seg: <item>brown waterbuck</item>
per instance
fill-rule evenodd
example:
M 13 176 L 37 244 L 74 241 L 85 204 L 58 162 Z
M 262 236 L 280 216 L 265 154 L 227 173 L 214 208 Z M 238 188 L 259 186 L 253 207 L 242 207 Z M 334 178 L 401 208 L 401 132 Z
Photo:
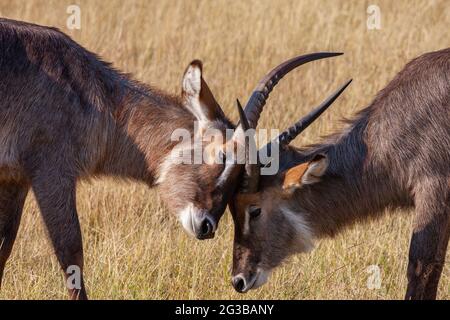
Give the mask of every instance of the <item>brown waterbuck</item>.
M 162 190 L 162 196 L 170 210 L 178 215 L 185 229 L 200 239 L 213 237 L 219 220 L 233 191 L 243 167 L 231 161 L 179 163 L 172 160 L 179 150 L 194 152 L 194 146 L 179 143 L 172 134 L 181 128 L 190 134 L 190 138 L 200 140 L 200 145 L 212 143 L 203 138 L 203 133 L 213 128 L 224 136 L 227 130 L 236 128 L 226 117 L 203 78 L 201 61 L 193 61 L 185 71 L 182 82 L 182 94 L 177 98 L 133 80 L 127 75 L 120 73 L 56 29 L 4 19 L 0 20 L 0 282 L 17 233 L 26 196 L 31 187 L 34 193 L 55 252 L 66 277 L 70 280 L 77 267 L 80 275 L 79 285 L 69 287 L 70 298 L 87 298 L 82 276 L 83 266 L 82 241 L 76 207 L 76 184 L 79 179 L 108 175 L 143 182 L 152 187 L 158 185 Z M 307 62 L 337 55 L 332 53 L 320 53 L 297 59 L 295 67 Z M 228 146 L 242 145 L 242 131 L 239 125 L 234 134 L 223 144 Z M 269 77 L 263 81 L 275 80 Z
M 295 124 L 266 146 L 266 150 L 278 149 L 280 154 L 272 154 L 274 159 L 279 156 L 279 172 L 274 176 L 259 175 L 260 166 L 247 163 L 241 189 L 236 192 L 230 205 L 235 225 L 233 264 L 233 287 L 241 293 L 265 284 L 271 270 L 292 254 L 312 250 L 315 239 L 334 236 L 345 227 L 357 222 L 379 217 L 386 209 L 401 208 L 415 208 L 414 227 L 409 254 L 407 299 L 435 299 L 446 253 L 450 232 L 450 49 L 425 54 L 410 62 L 376 97 L 368 107 L 359 112 L 344 131 L 330 136 L 318 144 L 299 149 L 288 144 L 318 116 L 342 90 L 308 116 Z M 244 110 L 250 121 L 256 116 L 250 110 Z

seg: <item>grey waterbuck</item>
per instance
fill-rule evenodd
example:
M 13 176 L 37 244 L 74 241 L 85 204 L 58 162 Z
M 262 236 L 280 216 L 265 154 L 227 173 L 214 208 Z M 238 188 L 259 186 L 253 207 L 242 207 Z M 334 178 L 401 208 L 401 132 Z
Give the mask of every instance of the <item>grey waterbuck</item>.
M 177 214 L 186 230 L 200 239 L 212 238 L 243 166 L 229 161 L 190 163 L 172 161 L 179 150 L 186 151 L 187 146 L 172 138 L 175 131 L 182 129 L 202 145 L 212 143 L 203 138 L 203 133 L 211 129 L 218 131 L 225 137 L 228 129 L 238 129 L 228 120 L 202 77 L 202 63 L 194 60 L 184 72 L 181 96 L 172 96 L 133 80 L 127 75 L 120 73 L 56 29 L 0 18 L 0 264 L 0 281 L 17 233 L 25 198 L 30 188 L 34 193 L 55 252 L 66 278 L 79 268 L 81 285 L 69 288 L 70 298 L 87 298 L 82 276 L 83 266 L 82 241 L 76 207 L 76 184 L 79 179 L 108 175 L 144 182 L 151 187 L 158 185 L 162 190 L 162 197 L 171 211 Z M 336 55 L 330 52 L 297 59 L 296 66 L 311 61 Z M 234 134 L 224 145 L 241 145 L 242 134 Z M 188 152 L 194 152 L 194 145 L 188 145 Z
M 246 166 L 242 185 L 230 204 L 235 226 L 233 262 L 233 285 L 238 292 L 245 292 L 264 284 L 271 271 L 290 255 L 311 250 L 315 239 L 334 236 L 345 227 L 357 222 L 379 217 L 388 209 L 401 208 L 414 208 L 414 228 L 410 245 L 406 299 L 435 299 L 441 273 L 443 268 L 450 231 L 450 49 L 425 54 L 411 61 L 384 89 L 380 91 L 370 105 L 357 114 L 344 131 L 325 138 L 321 143 L 301 148 L 290 146 L 290 142 L 330 105 L 329 101 L 298 122 L 265 147 L 270 150 L 275 147 L 279 148 L 280 170 L 275 176 L 264 176 L 259 174 L 260 167 L 256 164 Z M 251 110 L 244 110 L 247 117 L 255 117 Z M 342 88 L 331 99 L 340 93 Z

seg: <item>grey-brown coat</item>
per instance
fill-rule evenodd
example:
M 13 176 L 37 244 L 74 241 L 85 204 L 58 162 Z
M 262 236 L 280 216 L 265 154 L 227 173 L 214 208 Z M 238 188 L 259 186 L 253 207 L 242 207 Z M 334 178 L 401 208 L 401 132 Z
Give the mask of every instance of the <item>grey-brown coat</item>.
M 300 149 L 287 145 L 299 133 L 295 125 L 282 135 L 280 158 L 280 172 L 275 176 L 259 176 L 259 188 L 237 194 L 231 204 L 235 225 L 233 273 L 233 284 L 238 291 L 243 292 L 263 284 L 267 279 L 269 272 L 291 254 L 312 250 L 314 239 L 334 235 L 351 224 L 378 217 L 389 208 L 415 208 L 415 220 L 409 255 L 407 299 L 435 299 L 450 234 L 450 49 L 425 54 L 413 60 L 380 92 L 369 106 L 361 111 L 343 132 L 328 137 L 322 143 Z
M 195 122 L 223 133 L 234 125 L 226 118 L 203 79 L 201 62 L 193 60 L 184 74 L 182 95 L 177 98 L 133 80 L 127 75 L 120 73 L 56 29 L 0 18 L 0 282 L 15 239 L 25 198 L 30 187 L 32 188 L 60 264 L 66 275 L 69 267 L 74 265 L 83 270 L 83 257 L 81 236 L 75 201 L 77 179 L 106 175 L 145 182 L 150 187 L 157 185 L 163 190 L 162 195 L 170 209 L 179 215 L 186 230 L 199 238 L 212 238 L 240 170 L 232 170 L 222 177 L 224 163 L 173 164 L 168 161 L 171 152 L 178 142 L 173 140 L 171 134 L 177 129 L 183 129 L 193 137 L 201 134 L 201 130 L 195 130 Z M 72 298 L 87 298 L 82 278 L 81 287 L 68 290 Z

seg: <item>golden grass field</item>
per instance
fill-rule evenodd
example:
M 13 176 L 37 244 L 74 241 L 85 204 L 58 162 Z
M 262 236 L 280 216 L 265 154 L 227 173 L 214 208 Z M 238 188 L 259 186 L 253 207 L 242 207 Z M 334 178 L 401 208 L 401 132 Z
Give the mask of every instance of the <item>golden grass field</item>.
M 315 142 L 322 136 L 340 128 L 339 118 L 348 117 L 366 105 L 409 60 L 423 53 L 450 46 L 450 1 L 349 1 L 303 1 L 235 0 L 187 1 L 175 0 L 143 1 L 50 1 L 0 0 L 0 16 L 58 27 L 88 49 L 95 52 L 121 70 L 135 74 L 136 78 L 170 92 L 179 92 L 182 73 L 187 64 L 195 58 L 203 59 L 205 78 L 231 119 L 237 120 L 234 102 L 237 97 L 245 101 L 261 76 L 280 62 L 295 55 L 317 51 L 343 51 L 344 56 L 313 63 L 294 72 L 284 79 L 271 96 L 262 119 L 261 127 L 283 129 L 307 111 L 349 78 L 355 79 L 352 85 L 325 115 L 296 140 L 297 145 Z M 96 299 L 402 299 L 406 289 L 406 271 L 413 212 L 395 212 L 378 221 L 353 227 L 334 239 L 319 241 L 313 254 L 296 256 L 275 272 L 266 286 L 245 295 L 236 294 L 230 283 L 233 226 L 227 211 L 214 240 L 198 241 L 187 236 L 174 216 L 167 211 L 158 196 L 158 189 L 150 190 L 142 185 L 111 180 L 102 180 L 89 183 L 81 183 L 78 190 L 78 206 L 84 238 L 85 258 L 85 274 L 89 297 Z M 22 223 L 12 256 L 7 266 L 0 299 L 66 299 L 66 293 L 62 275 L 46 236 L 37 206 L 31 193 L 26 204 Z M 81 30 L 66 29 L 67 6 L 74 3 L 81 7 Z M 371 3 L 381 7 L 381 30 L 368 30 L 366 9 Z M 381 289 L 371 289 L 367 287 L 369 265 L 378 265 L 382 272 Z M 442 276 L 438 296 L 442 299 L 450 299 L 450 268 L 447 262 Z

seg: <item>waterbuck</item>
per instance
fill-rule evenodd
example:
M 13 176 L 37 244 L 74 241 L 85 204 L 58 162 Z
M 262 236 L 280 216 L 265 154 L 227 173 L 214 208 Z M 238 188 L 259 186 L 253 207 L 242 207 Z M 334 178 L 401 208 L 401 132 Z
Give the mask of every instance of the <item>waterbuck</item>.
M 344 131 L 327 137 L 321 143 L 301 148 L 290 146 L 290 142 L 330 105 L 329 101 L 284 132 L 264 148 L 279 149 L 280 170 L 275 176 L 259 175 L 260 165 L 247 163 L 242 186 L 235 194 L 230 206 L 235 225 L 232 280 L 234 288 L 240 293 L 256 288 L 266 282 L 271 270 L 292 254 L 312 250 L 315 239 L 334 236 L 344 228 L 358 222 L 381 216 L 385 209 L 402 208 L 415 208 L 414 226 L 409 254 L 407 299 L 436 299 L 439 279 L 443 268 L 450 231 L 450 49 L 425 54 L 411 61 L 376 97 L 368 107 L 359 112 Z M 253 110 L 244 110 L 247 117 L 255 117 Z
M 223 164 L 190 164 L 171 165 L 170 153 L 177 143 L 170 138 L 175 129 L 184 128 L 193 135 L 201 135 L 204 129 L 210 127 L 223 131 L 234 126 L 225 116 L 202 77 L 202 63 L 194 60 L 183 75 L 181 97 L 172 96 L 133 80 L 128 76 L 118 72 L 56 29 L 3 19 L 0 23 L 0 264 L 0 281 L 17 233 L 24 201 L 30 187 L 34 193 L 50 238 L 60 264 L 66 275 L 69 266 L 78 266 L 81 273 L 83 266 L 83 253 L 81 236 L 75 201 L 77 179 L 106 175 L 144 182 L 149 186 L 159 185 L 164 199 L 171 211 L 178 214 L 188 232 L 201 239 L 212 237 L 236 180 L 236 170 L 222 176 Z M 81 287 L 68 290 L 72 298 L 87 298 L 81 274 Z M 196 133 L 194 123 L 199 123 Z
M 194 60 L 187 68 L 183 76 L 181 97 L 172 96 L 133 80 L 127 75 L 120 73 L 56 29 L 0 18 L 0 278 L 0 282 L 18 230 L 25 198 L 31 187 L 34 193 L 55 252 L 66 277 L 79 268 L 81 285 L 69 288 L 69 297 L 83 299 L 86 295 L 82 274 L 83 266 L 83 249 L 76 207 L 76 184 L 79 179 L 108 175 L 143 182 L 152 187 L 159 184 L 162 196 L 170 210 L 178 215 L 185 229 L 199 239 L 212 238 L 244 165 L 226 161 L 202 161 L 198 163 L 180 163 L 173 161 L 180 150 L 194 153 L 197 146 L 178 143 L 173 134 L 178 130 L 187 131 L 193 140 L 209 146 L 212 142 L 204 139 L 204 133 L 211 129 L 221 132 L 224 137 L 227 130 L 236 128 L 235 133 L 223 144 L 232 147 L 244 144 L 241 125 L 235 126 L 228 120 L 202 77 L 202 63 Z M 295 67 L 307 62 L 337 55 L 332 53 L 320 53 L 297 58 Z M 228 156 L 222 151 L 222 157 Z

